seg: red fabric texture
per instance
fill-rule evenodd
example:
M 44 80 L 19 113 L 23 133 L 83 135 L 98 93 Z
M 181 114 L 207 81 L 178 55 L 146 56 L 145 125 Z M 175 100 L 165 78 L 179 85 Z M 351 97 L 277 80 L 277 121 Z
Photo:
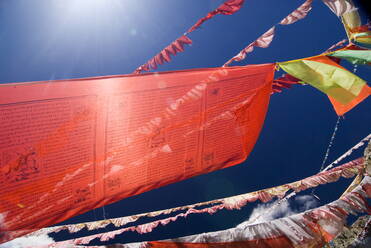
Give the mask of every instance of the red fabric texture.
M 3 84 L 0 99 L 0 115 L 4 117 L 0 123 L 1 144 L 0 149 L 1 172 L 0 177 L 0 213 L 5 213 L 1 229 L 0 243 L 37 229 L 55 224 L 74 216 L 119 200 L 198 175 L 235 165 L 244 161 L 252 150 L 263 124 L 268 106 L 275 64 L 266 64 L 241 67 L 202 69 L 171 72 L 68 80 L 14 84 Z

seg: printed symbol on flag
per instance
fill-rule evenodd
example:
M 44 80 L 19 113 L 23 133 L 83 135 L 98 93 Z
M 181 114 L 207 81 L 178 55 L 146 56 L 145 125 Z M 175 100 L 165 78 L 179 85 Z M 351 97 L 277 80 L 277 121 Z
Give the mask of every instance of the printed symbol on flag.
M 195 159 L 192 157 L 188 158 L 186 158 L 184 162 L 185 166 L 185 171 L 187 171 L 192 170 L 192 169 L 195 165 Z
M 16 182 L 26 180 L 30 178 L 30 176 L 37 174 L 40 172 L 39 166 L 36 160 L 36 151 L 32 147 L 28 147 L 20 151 L 13 151 L 3 152 L 2 156 L 3 160 L 6 164 L 7 170 L 5 174 L 8 180 L 11 180 Z
M 205 163 L 206 166 L 212 165 L 214 162 L 214 160 L 215 156 L 213 150 L 212 152 L 208 152 L 204 154 L 203 159 Z
M 159 128 L 154 131 L 155 135 L 151 137 L 149 143 L 151 148 L 156 148 L 160 146 L 160 145 L 165 143 L 165 135 L 163 131 L 163 128 Z
M 89 187 L 85 187 L 83 188 L 78 189 L 75 191 L 75 195 L 76 199 L 74 201 L 75 204 L 83 202 L 89 199 L 92 194 Z
M 233 111 L 233 112 L 235 116 L 236 121 L 238 122 L 240 126 L 247 126 L 250 120 L 249 115 L 249 110 L 250 104 L 244 104 L 244 105 Z
M 218 95 L 220 91 L 220 88 L 216 88 L 212 90 L 211 93 L 213 95 Z
M 75 107 L 74 112 L 75 121 L 80 121 L 87 120 L 91 119 L 93 113 L 90 107 L 84 104 L 85 105 L 79 105 Z
M 121 188 L 121 179 L 119 178 L 109 178 L 111 179 L 107 179 L 107 187 L 111 190 L 116 190 Z

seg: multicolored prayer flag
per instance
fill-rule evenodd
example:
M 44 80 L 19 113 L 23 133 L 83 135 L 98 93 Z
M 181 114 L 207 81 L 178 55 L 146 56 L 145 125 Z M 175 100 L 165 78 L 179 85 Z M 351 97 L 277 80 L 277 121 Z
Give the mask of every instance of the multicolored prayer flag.
M 314 57 L 279 63 L 278 63 L 281 68 L 289 74 L 318 89 L 328 95 L 332 100 L 336 112 L 341 115 L 348 111 L 370 95 L 370 89 L 365 81 L 330 59 L 326 56 L 318 56 Z

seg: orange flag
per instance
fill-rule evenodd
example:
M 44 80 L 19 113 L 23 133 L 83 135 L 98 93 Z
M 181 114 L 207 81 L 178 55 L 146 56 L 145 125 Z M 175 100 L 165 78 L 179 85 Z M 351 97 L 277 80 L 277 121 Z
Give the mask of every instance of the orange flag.
M 45 82 L 20 83 L 0 85 L 0 208 L 0 242 L 4 242 L 37 229 L 57 223 L 95 208 L 181 180 L 238 164 L 245 160 L 255 144 L 264 121 L 272 88 L 275 64 L 266 64 L 240 67 L 203 69 L 138 75 L 115 76 Z
M 361 102 L 367 98 L 368 98 L 369 95 L 371 95 L 371 88 L 367 85 L 365 85 L 362 89 L 359 95 L 354 99 L 348 103 L 347 104 L 343 104 L 337 101 L 332 97 L 328 96 L 332 104 L 334 109 L 338 116 L 342 116 L 349 111 L 359 104 Z

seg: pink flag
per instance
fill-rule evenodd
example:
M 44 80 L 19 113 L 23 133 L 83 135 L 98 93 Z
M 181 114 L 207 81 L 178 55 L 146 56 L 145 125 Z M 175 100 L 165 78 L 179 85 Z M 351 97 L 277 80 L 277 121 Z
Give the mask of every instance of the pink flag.
M 325 53 L 327 53 L 333 51 L 334 49 L 344 45 L 348 40 L 346 39 L 344 39 L 340 41 L 333 45 L 324 52 Z
M 254 42 L 254 46 L 263 48 L 267 48 L 269 46 L 272 41 L 274 37 L 275 31 L 275 27 L 273 27 L 270 29 L 261 36 Z
M 287 25 L 295 23 L 295 22 L 304 18 L 305 18 L 308 13 L 312 8 L 311 5 L 313 1 L 314 0 L 307 0 L 307 1 L 303 3 L 300 7 L 295 10 L 281 21 L 279 24 L 283 25 Z
M 226 62 L 223 66 L 223 67 L 228 66 L 234 61 L 240 61 L 244 59 L 248 53 L 250 53 L 254 50 L 254 46 L 264 48 L 268 47 L 272 41 L 274 36 L 275 27 L 273 27 L 270 29 L 258 38 L 258 39 L 251 43 L 246 47 L 242 50 L 235 56 Z

